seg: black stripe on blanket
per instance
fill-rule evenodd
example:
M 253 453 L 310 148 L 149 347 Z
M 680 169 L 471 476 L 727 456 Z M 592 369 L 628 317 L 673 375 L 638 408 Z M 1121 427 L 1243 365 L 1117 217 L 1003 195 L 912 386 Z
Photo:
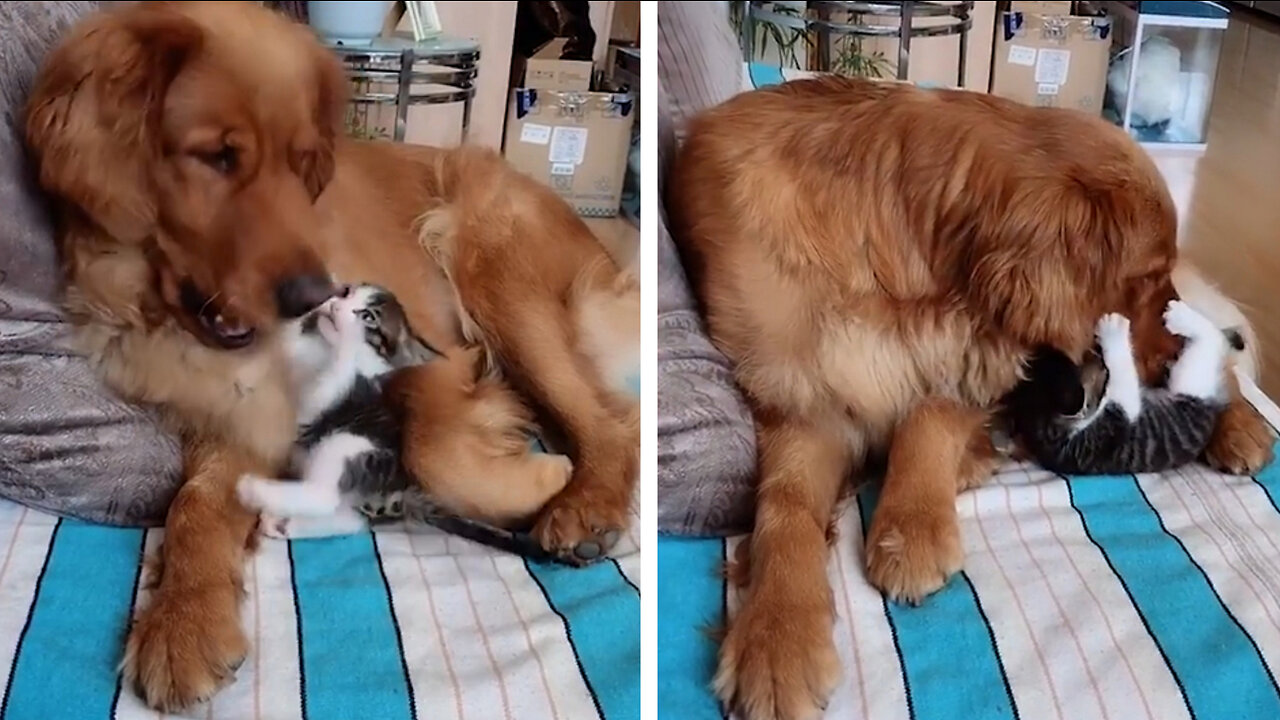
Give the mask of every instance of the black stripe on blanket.
M 408 697 L 410 711 L 414 719 L 418 717 L 415 694 L 406 656 L 403 637 L 395 607 L 391 588 L 384 567 L 377 539 L 377 533 L 371 532 L 371 540 L 379 571 L 386 593 L 386 597 L 395 634 Z
M 129 613 L 126 622 L 126 642 L 127 635 L 131 630 L 137 602 L 138 594 L 145 565 L 147 540 L 150 530 L 143 530 L 139 551 L 138 568 L 135 576 L 129 609 Z M 111 713 L 113 719 L 117 717 L 117 712 L 123 686 L 123 673 L 118 675 L 115 689 L 111 705 Z

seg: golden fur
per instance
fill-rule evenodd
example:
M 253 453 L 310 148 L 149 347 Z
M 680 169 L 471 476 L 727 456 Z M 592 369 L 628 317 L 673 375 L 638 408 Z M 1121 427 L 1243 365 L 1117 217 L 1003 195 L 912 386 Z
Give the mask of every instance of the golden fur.
M 396 372 L 385 391 L 396 406 L 414 409 L 416 421 L 410 429 L 418 453 L 405 458 L 406 467 L 436 503 L 450 512 L 504 527 L 523 526 L 568 483 L 573 466 L 567 456 L 533 452 L 528 439 L 535 426 L 533 416 L 517 395 L 493 375 L 480 372 L 481 350 L 477 347 L 454 351 L 430 363 Z
M 871 455 L 888 457 L 887 475 L 867 537 L 867 577 L 893 600 L 917 601 L 940 587 L 964 562 L 953 496 L 987 477 L 995 460 L 986 427 L 989 407 L 1015 383 L 1027 347 L 1048 342 L 1079 358 L 1091 343 L 1096 318 L 1109 311 L 1130 315 L 1143 377 L 1154 379 L 1179 344 L 1163 330 L 1160 313 L 1175 291 L 1170 277 L 1176 260 L 1174 209 L 1158 173 L 1139 147 L 1108 123 L 1071 111 L 1033 109 L 987 95 L 824 77 L 740 95 L 694 118 L 670 176 L 666 205 L 716 344 L 728 355 L 755 414 L 759 453 L 756 527 L 750 544 L 748 594 L 722 645 L 715 689 L 748 720 L 816 718 L 841 674 L 832 638 L 832 596 L 826 580 L 827 530 L 847 477 Z M 1271 438 L 1258 414 L 1237 398 L 1207 455 L 1215 465 L 1232 470 L 1257 469 L 1270 457 Z
M 234 482 L 243 473 L 274 474 L 292 445 L 294 409 L 274 331 L 283 316 L 316 299 L 331 272 L 341 282 L 370 282 L 387 287 L 402 303 L 415 332 L 446 353 L 462 341 L 463 318 L 511 383 L 566 437 L 573 476 L 539 513 L 533 532 L 546 547 L 568 554 L 583 540 L 598 541 L 627 522 L 639 443 L 634 400 L 617 393 L 594 344 L 582 345 L 582 322 L 604 322 L 589 306 L 627 282 L 589 230 L 552 191 L 512 170 L 494 152 L 475 148 L 452 150 L 350 141 L 341 132 L 347 84 L 340 66 L 307 29 L 251 3 L 133 3 L 86 18 L 51 52 L 34 86 L 26 118 L 27 141 L 42 186 L 55 201 L 71 313 L 87 351 L 110 386 L 127 398 L 161 406 L 183 437 L 185 483 L 169 511 L 159 584 L 131 630 L 122 669 L 147 703 L 166 711 L 188 707 L 230 681 L 248 646 L 239 622 L 242 564 L 255 519 L 235 501 Z M 429 465 L 433 446 L 419 442 L 440 421 L 432 406 L 407 404 L 405 458 L 415 466 Z M 447 215 L 449 256 L 438 264 L 422 249 L 420 221 L 434 212 Z

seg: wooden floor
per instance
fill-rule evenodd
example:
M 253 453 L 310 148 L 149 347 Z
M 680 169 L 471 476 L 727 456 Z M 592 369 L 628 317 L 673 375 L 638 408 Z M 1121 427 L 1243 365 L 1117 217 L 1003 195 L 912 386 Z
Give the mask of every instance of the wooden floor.
M 1280 398 L 1280 25 L 1235 12 L 1227 32 L 1218 73 L 1207 151 L 1198 164 L 1181 252 L 1230 297 L 1240 303 L 1256 328 L 1261 352 L 1261 386 L 1272 398 Z
M 636 226 L 622 216 L 612 218 L 586 218 L 586 223 L 616 261 L 625 268 L 631 269 L 639 277 L 639 247 L 640 243 L 639 230 Z

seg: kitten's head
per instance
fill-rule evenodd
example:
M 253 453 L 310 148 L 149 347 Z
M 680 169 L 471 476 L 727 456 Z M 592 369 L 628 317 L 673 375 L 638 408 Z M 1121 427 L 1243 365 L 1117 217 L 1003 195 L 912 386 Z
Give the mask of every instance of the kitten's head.
M 327 301 L 302 317 L 292 322 L 285 335 L 292 360 L 305 368 L 320 369 L 338 347 L 348 346 L 354 349 L 359 373 L 372 377 L 392 369 L 425 362 L 439 353 L 413 334 L 402 306 L 391 292 L 374 284 L 347 285 Z
M 1074 417 L 1086 411 L 1090 403 L 1091 387 L 1094 383 L 1090 362 L 1086 361 L 1084 368 L 1077 365 L 1064 352 L 1049 346 L 1039 346 L 1033 351 L 1025 367 L 1025 378 L 1007 395 L 1002 403 L 1006 412 L 1015 419 L 1033 419 L 1049 417 Z

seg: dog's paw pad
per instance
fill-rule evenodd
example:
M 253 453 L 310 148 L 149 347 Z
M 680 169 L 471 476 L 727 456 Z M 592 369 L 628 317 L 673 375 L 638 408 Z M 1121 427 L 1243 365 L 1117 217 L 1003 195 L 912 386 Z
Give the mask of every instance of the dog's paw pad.
M 615 529 L 603 531 L 596 531 L 592 537 L 581 542 L 574 546 L 572 553 L 576 560 L 586 563 L 593 562 L 606 556 L 616 545 L 621 536 L 620 530 Z

